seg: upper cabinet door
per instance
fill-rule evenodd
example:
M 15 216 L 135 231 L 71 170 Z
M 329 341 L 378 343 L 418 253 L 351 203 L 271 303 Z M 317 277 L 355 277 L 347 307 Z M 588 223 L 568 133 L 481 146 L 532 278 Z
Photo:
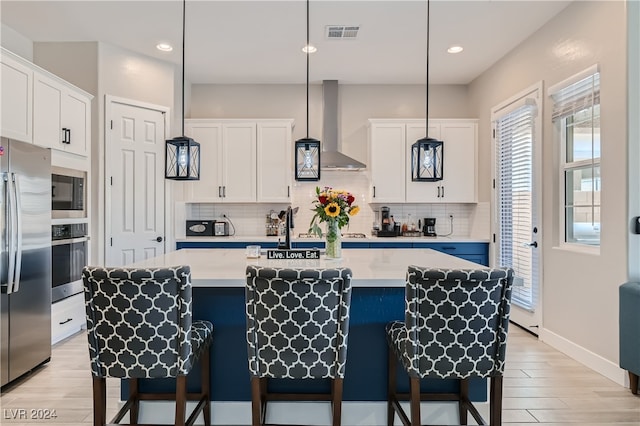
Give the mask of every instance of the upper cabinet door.
M 292 140 L 292 124 L 290 120 L 281 122 L 258 122 L 257 127 L 257 202 L 290 202 L 293 169 L 292 154 L 293 149 Z
M 86 156 L 90 148 L 90 136 L 91 104 L 89 99 L 79 94 L 67 89 L 62 99 L 62 121 L 61 121 L 63 132 L 67 132 L 63 139 L 66 151 L 76 154 Z
M 222 125 L 217 123 L 213 123 L 191 122 L 187 120 L 185 123 L 185 134 L 193 139 L 200 144 L 200 159 L 201 163 L 200 172 L 200 180 L 192 181 L 182 182 L 185 188 L 185 196 L 187 200 L 198 202 L 221 202 L 223 191 L 223 158 Z
M 405 124 L 394 122 L 372 122 L 370 129 L 370 156 L 371 198 L 371 203 L 382 203 L 405 202 L 406 177 L 405 170 Z
M 225 202 L 252 202 L 256 201 L 256 122 L 240 122 L 238 123 L 227 123 L 223 124 L 223 133 L 224 149 L 223 147 L 224 175 L 223 196 Z
M 32 126 L 33 112 L 33 71 L 27 66 L 12 58 L 6 51 L 2 50 L 0 57 L 1 71 L 0 69 L 1 99 L 0 134 L 5 137 L 30 143 L 33 142 Z
M 444 178 L 441 184 L 441 201 L 449 203 L 477 203 L 477 123 L 468 121 L 452 121 L 441 123 L 441 138 L 444 143 Z
M 33 109 L 34 113 L 33 132 L 33 142 L 40 146 L 64 150 L 62 124 L 62 100 L 64 95 L 62 86 L 57 82 L 37 72 L 34 76 L 34 104 Z

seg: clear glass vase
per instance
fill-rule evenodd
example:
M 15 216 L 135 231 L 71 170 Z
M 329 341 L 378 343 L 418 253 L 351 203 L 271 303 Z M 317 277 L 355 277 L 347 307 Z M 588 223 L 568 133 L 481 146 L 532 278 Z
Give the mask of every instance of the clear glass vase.
M 326 254 L 326 258 L 335 259 L 340 259 L 342 256 L 341 233 L 338 224 L 338 220 L 328 220 L 326 227 L 325 242 Z

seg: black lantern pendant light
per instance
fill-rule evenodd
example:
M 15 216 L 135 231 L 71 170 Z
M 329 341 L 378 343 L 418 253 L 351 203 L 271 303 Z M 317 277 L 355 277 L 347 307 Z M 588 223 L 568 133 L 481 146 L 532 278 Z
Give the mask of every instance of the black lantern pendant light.
M 411 154 L 412 166 L 412 181 L 438 181 L 443 179 L 443 141 L 428 137 L 429 121 L 429 48 L 430 42 L 429 38 L 430 24 L 430 5 L 429 0 L 427 0 L 427 37 L 426 86 L 426 112 L 425 133 L 426 137 L 418 140 L 412 146 Z
M 298 181 L 320 181 L 320 141 L 309 137 L 309 56 L 311 53 L 309 50 L 309 0 L 306 1 L 306 24 L 307 36 L 305 53 L 306 55 L 306 130 L 307 134 L 305 138 L 300 139 L 295 142 L 295 179 Z
M 185 112 L 184 108 L 185 88 L 185 28 L 186 0 L 183 0 L 182 44 L 182 135 L 166 141 L 165 170 L 165 178 L 176 180 L 200 180 L 200 144 L 191 138 L 184 136 L 184 119 Z

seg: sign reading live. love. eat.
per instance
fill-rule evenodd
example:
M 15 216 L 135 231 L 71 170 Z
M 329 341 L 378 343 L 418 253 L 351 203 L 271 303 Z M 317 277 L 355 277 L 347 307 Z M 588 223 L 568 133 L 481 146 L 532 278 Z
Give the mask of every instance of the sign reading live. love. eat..
M 277 250 L 273 250 L 267 250 L 267 259 L 281 259 L 285 260 L 298 259 L 320 259 L 320 249 L 307 249 Z

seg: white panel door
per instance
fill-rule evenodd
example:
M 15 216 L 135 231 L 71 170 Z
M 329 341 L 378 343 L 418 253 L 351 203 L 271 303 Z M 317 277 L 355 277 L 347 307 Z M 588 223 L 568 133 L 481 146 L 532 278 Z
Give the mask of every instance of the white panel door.
M 112 102 L 111 115 L 114 127 L 109 131 L 109 140 L 110 164 L 106 170 L 111 172 L 107 179 L 107 188 L 106 213 L 111 220 L 110 233 L 107 237 L 106 263 L 110 266 L 122 266 L 162 254 L 165 250 L 164 235 L 164 114 L 159 111 L 116 102 Z
M 392 202 L 405 202 L 405 196 L 405 124 L 401 123 L 374 123 L 371 128 L 370 163 L 372 187 L 371 202 L 375 203 Z
M 223 196 L 225 202 L 256 202 L 256 122 L 223 124 L 223 138 L 224 142 L 223 153 L 225 176 L 223 188 Z
M 201 148 L 200 160 L 201 158 L 200 180 L 183 182 L 185 188 L 187 200 L 195 202 L 219 202 L 223 201 L 222 195 L 223 177 L 223 165 L 222 158 L 223 154 L 222 133 L 222 128 L 221 124 L 217 123 L 194 121 L 194 122 L 187 121 L 185 124 L 185 134 L 200 144 Z
M 257 123 L 257 202 L 290 202 L 291 185 L 293 164 L 292 157 L 291 122 L 285 122 L 267 123 Z

